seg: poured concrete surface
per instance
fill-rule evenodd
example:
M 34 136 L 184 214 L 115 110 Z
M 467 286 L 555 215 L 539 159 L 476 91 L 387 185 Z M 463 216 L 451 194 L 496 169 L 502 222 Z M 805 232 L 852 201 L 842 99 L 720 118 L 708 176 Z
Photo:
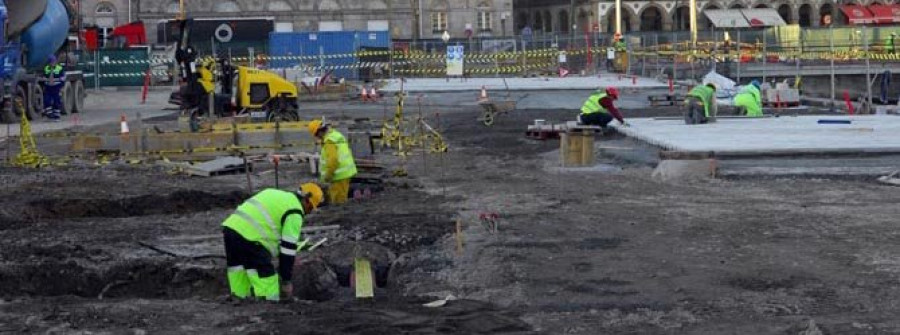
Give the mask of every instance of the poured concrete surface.
M 623 127 L 613 122 L 612 126 L 625 135 L 659 146 L 666 150 L 729 153 L 783 154 L 788 153 L 844 153 L 853 151 L 866 152 L 900 152 L 900 117 L 885 115 L 870 115 L 868 116 L 804 116 L 754 119 L 722 119 L 715 123 L 700 125 L 687 125 L 680 120 L 628 119 L 629 127 Z M 852 125 L 821 125 L 816 122 L 823 119 L 834 120 L 852 120 Z
M 654 79 L 638 77 L 635 81 L 631 77 L 621 76 L 614 74 L 602 74 L 598 76 L 557 78 L 553 77 L 523 78 L 505 78 L 506 84 L 503 78 L 492 78 L 444 79 L 438 78 L 406 79 L 402 89 L 408 92 L 440 92 L 463 91 L 479 91 L 483 85 L 487 90 L 503 90 L 507 89 L 515 91 L 520 90 L 592 90 L 600 87 L 615 86 L 621 89 L 632 88 L 668 88 L 667 84 Z M 399 79 L 390 80 L 381 91 L 390 92 L 400 91 L 401 83 Z

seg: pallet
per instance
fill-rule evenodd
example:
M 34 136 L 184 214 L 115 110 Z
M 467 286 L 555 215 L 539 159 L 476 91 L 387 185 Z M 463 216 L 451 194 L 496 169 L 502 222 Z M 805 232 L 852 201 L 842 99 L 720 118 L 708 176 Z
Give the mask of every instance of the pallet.
M 560 131 L 550 131 L 534 130 L 530 130 L 526 132 L 526 137 L 530 139 L 540 140 L 555 139 L 560 139 Z
M 546 125 L 543 124 L 539 125 L 529 125 L 526 131 L 526 137 L 532 139 L 540 140 L 553 139 L 559 139 L 561 133 L 572 132 L 583 132 L 585 131 L 603 134 L 603 129 L 598 126 L 579 125 L 574 121 L 570 121 L 564 124 Z
M 802 104 L 798 101 L 792 102 L 784 102 L 784 101 L 780 103 L 780 107 L 784 108 L 787 107 L 797 107 L 801 105 Z M 777 102 L 764 102 L 762 103 L 763 107 L 775 108 L 779 107 Z
M 652 95 L 648 96 L 648 100 L 651 106 L 673 106 L 684 100 L 685 96 L 680 94 L 668 94 Z

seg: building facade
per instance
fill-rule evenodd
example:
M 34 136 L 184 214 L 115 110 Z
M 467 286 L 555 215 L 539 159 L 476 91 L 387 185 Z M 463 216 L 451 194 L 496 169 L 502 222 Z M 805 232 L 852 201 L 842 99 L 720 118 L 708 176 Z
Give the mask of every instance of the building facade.
M 593 29 L 602 32 L 611 32 L 615 30 L 615 0 L 516 0 L 514 5 L 516 33 L 520 33 L 527 25 L 535 34 L 548 33 L 557 34 L 561 33 L 580 32 Z M 862 5 L 881 4 L 891 4 L 894 0 L 865 0 L 859 1 L 825 0 L 700 0 L 696 2 L 700 11 L 711 9 L 757 8 L 769 8 L 776 9 L 782 18 L 789 24 L 798 24 L 803 27 L 817 27 L 833 18 L 833 22 L 838 26 L 847 20 L 839 9 L 841 5 L 853 3 Z M 664 0 L 642 1 L 622 0 L 622 30 L 626 32 L 637 31 L 681 31 L 689 29 L 689 2 L 685 0 Z M 704 15 L 700 14 L 698 20 L 698 29 L 709 29 L 711 25 Z
M 513 0 L 287 0 L 183 0 L 186 16 L 196 18 L 233 18 L 264 17 L 274 19 L 276 31 L 328 31 L 351 30 L 389 31 L 394 39 L 440 38 L 445 30 L 452 38 L 513 35 L 514 29 L 512 21 Z M 136 19 L 143 20 L 147 27 L 149 42 L 155 42 L 155 32 L 158 22 L 176 18 L 181 9 L 179 0 L 130 0 L 140 4 L 133 7 L 136 11 Z M 110 2 L 116 9 L 122 5 Z M 103 20 L 102 15 L 91 20 Z M 117 0 L 127 5 L 128 0 Z M 83 6 L 83 12 L 89 10 Z
M 97 26 L 101 28 L 112 28 L 129 22 L 136 17 L 134 5 L 140 2 L 137 0 L 72 0 L 71 3 L 76 9 L 80 4 L 83 24 L 87 26 Z M 133 7 L 128 7 L 130 3 Z M 128 15 L 132 15 L 131 19 Z

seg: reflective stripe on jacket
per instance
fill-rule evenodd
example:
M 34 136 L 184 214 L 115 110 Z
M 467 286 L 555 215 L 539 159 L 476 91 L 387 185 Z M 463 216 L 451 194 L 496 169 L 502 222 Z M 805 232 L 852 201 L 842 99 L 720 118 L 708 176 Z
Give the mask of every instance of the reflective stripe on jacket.
M 291 256 L 296 255 L 296 246 L 303 223 L 303 208 L 296 194 L 291 192 L 274 189 L 267 189 L 260 192 L 240 205 L 225 221 L 222 225 L 232 229 L 248 241 L 259 243 L 268 250 L 273 257 L 279 253 Z M 295 247 L 286 249 L 285 245 Z

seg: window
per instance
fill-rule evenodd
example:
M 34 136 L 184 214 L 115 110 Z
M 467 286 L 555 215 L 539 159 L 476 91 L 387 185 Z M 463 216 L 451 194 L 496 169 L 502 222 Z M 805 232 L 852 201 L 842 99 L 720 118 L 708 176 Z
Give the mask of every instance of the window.
M 179 14 L 181 10 L 180 2 L 176 1 L 171 1 L 166 7 L 165 12 L 169 14 Z
M 111 28 L 116 26 L 115 7 L 111 4 L 107 2 L 100 2 L 97 6 L 95 10 L 96 16 L 94 23 L 98 26 L 102 28 Z M 106 34 L 101 32 L 102 39 L 97 38 L 105 42 L 99 42 L 104 45 L 105 43 Z
M 231 1 L 222 1 L 224 2 L 219 2 L 214 5 L 213 10 L 214 12 L 225 13 L 234 13 L 242 11 L 235 2 Z
M 448 29 L 447 20 L 447 12 L 431 12 L 432 30 L 435 33 L 442 33 Z
M 342 31 L 343 29 L 342 21 L 320 21 L 319 24 L 319 31 Z
M 491 12 L 485 11 L 479 11 L 477 15 L 477 26 L 480 31 L 490 31 L 492 28 L 492 17 Z
M 367 30 L 370 31 L 388 31 L 390 26 L 389 21 L 385 20 L 371 20 L 367 21 Z
M 267 10 L 270 11 L 278 11 L 287 12 L 292 11 L 291 7 L 287 2 L 278 0 L 280 1 L 275 1 L 268 4 L 267 6 Z
M 115 9 L 114 8 L 111 4 L 107 3 L 103 2 L 105 3 L 100 3 L 96 8 L 96 14 L 107 15 L 113 14 L 115 13 Z

